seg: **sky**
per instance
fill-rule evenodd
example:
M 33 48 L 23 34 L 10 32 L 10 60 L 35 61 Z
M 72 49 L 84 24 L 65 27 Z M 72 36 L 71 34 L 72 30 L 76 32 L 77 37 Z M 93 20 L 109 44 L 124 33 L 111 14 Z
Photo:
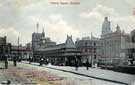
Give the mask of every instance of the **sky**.
M 109 20 L 110 22 L 111 20 L 111 27 L 112 31 L 115 31 L 117 24 L 119 24 L 121 29 L 125 31 L 125 33 L 130 33 L 134 28 L 135 30 L 135 15 L 133 15 L 133 11 L 135 11 L 135 0 L 0 0 L 0 36 L 7 36 L 7 41 L 13 44 L 17 44 L 18 39 L 17 41 L 19 35 L 20 43 L 24 45 L 27 43 L 31 42 L 33 32 L 37 32 L 36 24 L 39 23 L 39 28 L 38 32 L 42 32 L 43 27 L 44 28 L 45 34 L 46 37 L 50 37 L 52 41 L 54 41 L 58 43 L 62 43 L 65 42 L 67 34 L 68 35 L 72 35 L 74 42 L 76 38 L 80 38 L 90 36 L 92 35 L 100 38 L 102 26 L 103 21 L 105 16 L 108 16 Z M 69 4 L 70 2 L 78 3 L 80 4 Z M 64 2 L 69 3 L 67 4 L 61 4 L 59 3 Z M 56 2 L 60 4 L 53 4 L 53 2 Z

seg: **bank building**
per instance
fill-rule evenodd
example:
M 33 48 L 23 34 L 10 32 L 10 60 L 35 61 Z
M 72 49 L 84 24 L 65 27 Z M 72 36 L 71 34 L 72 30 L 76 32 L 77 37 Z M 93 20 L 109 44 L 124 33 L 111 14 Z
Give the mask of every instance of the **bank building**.
M 100 58 L 99 61 L 100 65 L 116 66 L 120 65 L 123 66 L 127 66 L 133 64 L 134 56 L 135 43 L 134 42 L 135 38 L 134 37 L 135 33 L 134 29 L 131 33 L 125 33 L 125 32 L 121 30 L 119 25 L 116 26 L 116 31 L 113 32 L 111 29 L 111 23 L 108 19 L 108 17 L 106 17 L 105 16 L 104 21 L 102 25 L 101 44 L 102 42 L 101 53 L 102 53 Z

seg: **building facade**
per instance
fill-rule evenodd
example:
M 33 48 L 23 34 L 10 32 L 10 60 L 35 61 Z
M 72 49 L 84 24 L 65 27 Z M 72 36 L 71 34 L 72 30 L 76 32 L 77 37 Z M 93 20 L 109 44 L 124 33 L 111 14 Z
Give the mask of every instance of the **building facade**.
M 79 62 L 81 58 L 80 55 L 80 51 L 77 50 L 75 44 L 72 39 L 72 36 L 67 36 L 67 39 L 65 43 L 57 44 L 55 43 L 57 42 L 53 42 L 50 38 L 46 37 L 45 36 L 45 35 L 44 28 L 42 33 L 33 33 L 32 36 L 32 42 L 33 56 L 33 60 L 37 62 L 41 61 L 40 60 L 40 58 L 44 58 L 46 63 L 47 62 L 48 62 L 55 65 L 74 65 L 74 62 L 76 58 Z
M 113 65 L 118 65 L 122 64 L 127 63 L 127 57 L 126 53 L 127 55 L 127 50 L 124 50 L 127 42 L 130 41 L 129 35 L 124 33 L 124 31 L 121 31 L 120 27 L 118 24 L 116 27 L 116 31 L 112 32 L 110 28 L 111 26 L 110 27 L 109 23 L 106 23 L 105 25 L 106 20 L 106 16 L 105 19 L 105 20 L 102 27 L 102 30 L 106 29 L 110 30 L 105 32 L 107 33 L 103 33 L 102 31 L 101 39 L 102 47 L 101 54 L 102 52 L 101 56 L 102 55 L 99 60 L 100 64 L 106 65 L 110 66 L 109 65 L 115 66 Z M 107 28 L 104 28 L 105 27 Z
M 123 39 L 123 41 L 125 44 L 125 45 L 122 49 L 124 50 L 126 54 L 124 55 L 126 55 L 126 59 L 124 60 L 123 61 L 124 65 L 126 65 L 135 66 L 135 30 L 133 30 L 133 32 L 132 30 L 128 36 L 128 40 Z
M 16 60 L 28 60 L 30 56 L 31 58 L 33 55 L 33 51 L 30 43 L 29 42 L 26 46 L 18 45 L 20 46 L 14 45 L 11 46 L 11 51 L 12 57 L 11 55 L 12 59 L 15 57 L 18 59 Z
M 7 43 L 7 39 L 5 35 L 4 37 L 0 37 L 0 61 L 3 61 L 7 58 L 11 56 L 11 43 Z
M 57 45 L 56 44 L 56 42 L 51 41 L 50 38 L 46 37 L 45 38 L 45 34 L 44 29 L 43 29 L 42 33 L 35 33 L 35 31 L 32 35 L 32 45 L 33 51 L 35 51 L 40 48 L 42 47 L 43 48 L 49 46 Z
M 83 64 L 84 63 L 85 64 L 88 58 L 89 63 L 91 63 L 93 67 L 97 62 L 98 64 L 98 59 L 101 55 L 101 51 L 100 53 L 101 47 L 101 43 L 99 38 L 90 37 L 92 38 L 88 37 L 84 37 L 86 38 L 82 38 L 81 40 L 77 40 L 75 43 L 78 50 L 79 49 L 81 52 L 82 58 L 81 56 L 82 60 L 81 58 Z
M 78 51 L 72 39 L 72 36 L 67 36 L 66 42 L 61 44 L 57 44 L 52 46 L 41 47 L 34 52 L 34 60 L 38 62 L 41 57 L 43 57 L 47 63 L 48 62 L 49 62 L 54 65 L 66 65 L 71 66 L 75 65 L 75 59 L 77 59 L 80 63 L 81 65 L 81 60 L 80 51 Z
M 104 35 L 112 32 L 111 29 L 111 23 L 108 19 L 108 17 L 106 17 L 105 16 L 104 21 L 102 25 L 102 35 Z

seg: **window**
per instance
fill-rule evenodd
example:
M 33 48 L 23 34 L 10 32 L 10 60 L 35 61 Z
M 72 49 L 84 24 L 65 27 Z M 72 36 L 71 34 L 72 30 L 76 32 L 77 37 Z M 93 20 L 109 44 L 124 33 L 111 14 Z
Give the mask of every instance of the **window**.
M 92 49 L 89 49 L 90 54 L 92 51 Z
M 89 51 L 87 50 L 89 49 L 85 48 L 85 52 Z
M 94 53 L 96 53 L 96 48 L 94 48 Z
M 87 44 L 89 43 L 85 42 L 85 46 L 89 45 Z
M 94 59 L 96 59 L 96 55 L 94 55 Z
M 94 43 L 94 46 L 96 46 L 96 43 Z
M 90 41 L 89 45 L 91 46 L 92 44 Z

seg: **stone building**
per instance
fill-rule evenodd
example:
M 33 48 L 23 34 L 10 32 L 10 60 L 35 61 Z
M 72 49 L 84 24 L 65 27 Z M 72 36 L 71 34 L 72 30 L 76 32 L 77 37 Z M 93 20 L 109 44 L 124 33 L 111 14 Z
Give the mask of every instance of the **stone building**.
M 106 17 L 105 16 L 104 21 L 102 25 L 102 35 L 109 34 L 107 33 L 111 33 L 111 23 L 108 19 L 108 17 Z
M 78 61 L 81 61 L 80 51 L 77 50 L 75 45 L 72 39 L 72 36 L 67 36 L 66 42 L 61 44 L 57 44 L 52 46 L 41 47 L 34 52 L 34 60 L 38 62 L 41 57 L 43 57 L 45 60 L 46 61 L 50 62 L 51 64 L 58 65 L 71 65 L 69 66 L 76 64 L 74 63 L 75 59 L 78 59 Z
M 4 37 L 0 37 L 0 61 L 6 60 L 5 59 L 5 57 L 10 57 L 11 53 L 11 43 L 7 43 L 7 39 L 5 35 Z
M 102 45 L 102 49 L 101 52 L 102 50 L 102 55 L 99 60 L 100 63 L 106 65 L 104 64 L 111 65 L 118 65 L 122 63 L 122 59 L 126 59 L 124 60 L 128 59 L 126 57 L 127 51 L 123 49 L 126 45 L 125 43 L 129 41 L 130 40 L 129 35 L 124 33 L 125 32 L 120 30 L 120 26 L 118 24 L 116 27 L 116 31 L 112 32 L 110 28 L 111 28 L 110 24 L 110 20 L 109 22 L 107 17 L 106 16 L 104 22 L 102 26 L 102 30 L 109 30 L 107 31 L 102 31 L 101 38 Z
M 77 49 L 79 49 L 81 52 L 82 58 L 81 56 L 82 60 L 81 58 L 83 64 L 84 63 L 85 63 L 87 59 L 88 59 L 90 63 L 94 66 L 95 63 L 98 63 L 98 59 L 100 55 L 101 57 L 101 51 L 100 53 L 101 47 L 101 43 L 99 38 L 90 37 L 92 38 L 88 37 L 85 37 L 80 40 L 78 40 L 75 42 Z
M 32 45 L 33 51 L 35 51 L 40 48 L 42 47 L 43 48 L 49 46 L 57 45 L 56 44 L 56 42 L 51 41 L 50 38 L 46 37 L 45 38 L 45 34 L 44 29 L 43 29 L 42 33 L 35 33 L 35 31 L 32 35 Z
M 12 45 L 11 48 L 12 60 L 15 55 L 19 61 L 19 59 L 23 60 L 21 59 L 26 60 L 28 60 L 30 56 L 31 58 L 33 55 L 33 51 L 30 43 L 26 44 L 26 46 L 18 45 L 20 46 L 14 45 Z
M 77 50 L 75 45 L 72 39 L 72 36 L 67 36 L 67 39 L 65 43 L 57 44 L 55 43 L 57 42 L 54 42 L 49 38 L 45 36 L 44 28 L 42 32 L 43 33 L 33 33 L 32 36 L 32 42 L 33 56 L 33 60 L 37 62 L 39 62 L 40 58 L 44 58 L 46 62 L 49 62 L 56 65 L 74 65 L 74 60 L 76 59 L 80 60 L 81 59 L 80 56 L 80 51 Z
M 127 56 L 123 59 L 122 63 L 125 65 L 135 65 L 135 30 L 133 30 L 129 33 L 131 34 L 128 34 L 127 38 L 128 36 L 128 40 L 126 39 L 124 39 L 122 40 L 125 45 L 125 47 L 124 45 L 122 49 L 125 51 L 125 56 Z

